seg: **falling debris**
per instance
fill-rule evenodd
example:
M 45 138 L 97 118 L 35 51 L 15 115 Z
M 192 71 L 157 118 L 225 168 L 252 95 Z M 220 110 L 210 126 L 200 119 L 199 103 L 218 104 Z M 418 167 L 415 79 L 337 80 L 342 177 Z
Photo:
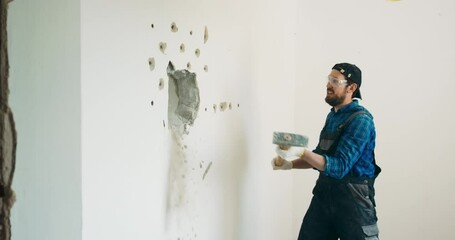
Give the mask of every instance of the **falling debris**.
M 203 175 L 202 179 L 204 180 L 208 172 L 209 171 L 212 164 L 212 162 L 210 162 L 207 167 Z
M 208 37 L 208 30 L 207 26 L 205 26 L 204 35 L 204 44 L 207 43 L 208 39 L 209 35 Z
M 159 44 L 159 48 L 162 53 L 165 54 L 165 51 L 167 47 L 167 43 L 163 42 L 160 42 Z
M 178 28 L 175 22 L 174 21 L 171 25 L 171 31 L 174 32 L 178 32 Z

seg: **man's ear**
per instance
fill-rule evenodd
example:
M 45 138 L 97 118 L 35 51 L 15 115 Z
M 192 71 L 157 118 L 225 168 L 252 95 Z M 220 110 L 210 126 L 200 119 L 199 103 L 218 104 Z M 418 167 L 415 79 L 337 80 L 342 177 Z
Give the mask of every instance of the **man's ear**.
M 355 92 L 358 86 L 356 83 L 351 83 L 353 84 L 348 85 L 348 92 L 353 93 Z

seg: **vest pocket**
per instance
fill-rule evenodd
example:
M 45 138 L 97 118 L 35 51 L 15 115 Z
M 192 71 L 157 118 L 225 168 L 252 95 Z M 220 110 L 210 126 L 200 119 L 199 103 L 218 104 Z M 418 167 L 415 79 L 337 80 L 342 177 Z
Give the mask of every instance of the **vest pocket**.
M 378 240 L 379 238 L 378 239 L 379 230 L 376 223 L 375 224 L 364 226 L 362 226 L 362 229 L 365 235 L 366 235 L 365 240 Z
M 370 198 L 369 190 L 369 186 L 366 184 L 358 184 L 348 183 L 347 186 L 355 202 L 361 206 L 365 208 L 374 208 L 374 204 Z

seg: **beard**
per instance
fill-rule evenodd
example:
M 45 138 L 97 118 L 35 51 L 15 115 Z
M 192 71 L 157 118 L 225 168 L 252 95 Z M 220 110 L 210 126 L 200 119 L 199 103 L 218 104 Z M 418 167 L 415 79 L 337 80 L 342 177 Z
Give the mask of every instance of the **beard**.
M 325 99 L 326 103 L 333 107 L 337 106 L 343 103 L 346 97 L 346 95 L 345 94 L 341 96 L 336 96 L 338 95 L 330 94 L 332 95 L 327 95 Z

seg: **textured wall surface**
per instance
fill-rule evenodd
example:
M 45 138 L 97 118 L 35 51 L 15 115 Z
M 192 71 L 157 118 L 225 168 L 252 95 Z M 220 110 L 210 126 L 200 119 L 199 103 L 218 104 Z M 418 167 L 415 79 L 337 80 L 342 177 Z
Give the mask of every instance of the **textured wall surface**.
M 1 104 L 0 107 L 0 168 L 1 172 L 0 179 L 0 239 L 4 240 L 11 239 L 11 226 L 10 215 L 12 206 L 14 202 L 14 193 L 12 189 L 12 181 L 14 176 L 17 138 L 13 114 L 8 102 L 9 92 L 8 80 L 9 76 L 9 68 L 7 44 L 7 20 L 8 0 L 1 0 L 0 21 L 0 29 L 1 33 L 0 38 L 1 42 L 0 55 L 0 86 L 1 84 L 0 93 Z

